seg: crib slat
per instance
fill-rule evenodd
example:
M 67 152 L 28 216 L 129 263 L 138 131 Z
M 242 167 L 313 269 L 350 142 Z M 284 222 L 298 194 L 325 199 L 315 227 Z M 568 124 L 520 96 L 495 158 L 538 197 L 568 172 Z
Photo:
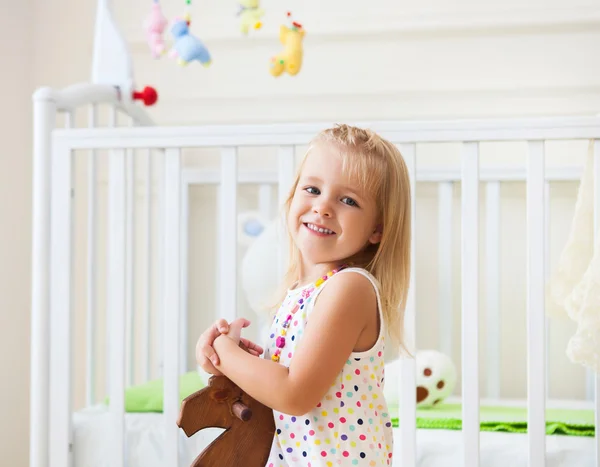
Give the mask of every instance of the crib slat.
M 491 398 L 500 398 L 500 376 L 501 372 L 500 359 L 501 346 L 500 337 L 501 322 L 500 317 L 500 182 L 486 182 L 486 189 L 486 279 L 486 330 L 485 334 L 486 344 L 486 360 L 485 364 L 487 385 L 487 396 Z
M 180 310 L 180 254 L 181 202 L 180 198 L 181 188 L 181 155 L 179 149 L 167 149 L 165 155 L 165 183 L 164 242 L 162 246 L 164 253 L 164 316 L 163 320 L 164 332 L 164 399 L 165 447 L 164 466 L 179 466 L 178 429 L 176 422 L 179 412 L 179 352 L 180 314 L 176 311 Z
M 453 182 L 442 182 L 438 184 L 438 277 L 439 287 L 438 291 L 439 339 L 441 352 L 451 358 L 453 354 L 452 330 L 453 328 L 453 272 L 452 268 L 453 244 L 453 194 L 454 186 Z
M 105 379 L 106 393 L 110 394 L 111 388 L 111 381 L 112 375 L 109 367 L 111 360 L 111 337 L 108 326 L 108 321 L 107 323 L 107 331 L 105 334 L 105 344 L 106 348 L 105 350 L 106 354 L 105 356 L 107 364 L 107 370 L 105 374 Z M 111 105 L 108 110 L 108 118 L 107 127 L 113 128 L 117 126 L 117 110 L 115 106 Z M 109 239 L 111 238 L 110 224 L 105 224 L 106 229 L 106 238 Z M 107 284 L 110 284 L 110 279 L 111 278 L 107 277 Z M 107 321 L 109 318 L 107 314 Z
M 545 215 L 544 218 L 544 280 L 547 285 L 550 278 L 550 263 L 551 251 L 550 244 L 551 208 L 550 183 L 547 178 L 547 173 L 545 173 L 544 194 Z M 547 337 L 545 343 L 545 363 L 546 367 L 545 382 L 545 390 L 547 395 L 549 395 L 550 379 L 550 339 L 551 319 L 546 315 L 545 322 L 545 332 Z
M 56 103 L 52 100 L 34 98 L 33 158 L 32 189 L 33 193 L 31 280 L 31 342 L 30 399 L 29 422 L 30 447 L 29 451 L 30 467 L 46 467 L 49 461 L 50 373 L 49 357 L 50 351 L 51 263 L 51 254 L 50 235 L 52 227 L 51 206 L 50 200 L 54 198 L 51 190 L 53 151 L 60 149 L 52 143 L 52 132 L 55 128 L 56 114 Z
M 529 448 L 529 467 L 543 467 L 545 462 L 545 318 L 544 259 L 545 255 L 544 240 L 544 213 L 545 209 L 544 196 L 544 141 L 531 141 L 529 145 L 527 184 L 527 271 L 528 275 L 527 296 L 528 334 L 528 426 Z
M 86 338 L 86 402 L 88 406 L 92 405 L 95 401 L 95 382 L 96 366 L 95 359 L 96 329 L 96 249 L 97 242 L 96 240 L 97 194 L 96 186 L 97 160 L 97 152 L 92 149 L 89 154 L 88 161 L 88 180 L 87 184 L 88 192 L 87 226 L 87 315 Z M 96 126 L 97 114 L 97 106 L 92 104 L 89 110 L 89 126 L 93 128 Z
M 271 185 L 266 183 L 261 183 L 258 188 L 258 210 L 261 215 L 266 219 L 270 220 L 271 218 L 272 192 Z
M 401 360 L 399 396 L 400 408 L 400 415 L 401 445 L 398 450 L 401 458 L 403 467 L 414 467 L 416 463 L 416 367 L 414 358 L 402 357 Z M 415 144 L 401 145 L 400 150 L 405 160 L 409 173 L 411 189 L 411 277 L 404 320 L 405 328 L 405 338 L 407 346 L 411 352 L 416 352 L 416 266 L 415 262 L 416 252 L 416 175 L 417 169 Z
M 219 287 L 220 308 L 219 316 L 231 321 L 236 318 L 237 298 L 237 174 L 238 156 L 236 147 L 227 147 L 222 149 L 221 156 L 221 181 L 219 194 L 220 198 L 219 227 L 220 256 Z
M 293 182 L 295 171 L 294 146 L 280 146 L 278 152 L 278 207 L 281 207 L 287 198 Z M 283 275 L 287 267 L 288 255 L 288 249 L 287 236 L 284 229 L 280 229 L 279 234 L 279 258 L 278 265 L 280 278 Z
M 158 169 L 158 207 L 157 224 L 158 262 L 156 271 L 158 286 L 156 292 L 156 313 L 154 331 L 154 337 L 156 340 L 156 345 L 157 353 L 156 357 L 157 363 L 155 370 L 161 377 L 164 373 L 164 327 L 166 310 L 165 305 L 165 279 L 166 243 L 165 239 L 166 221 L 166 171 Z M 162 150 L 159 155 L 159 167 L 166 167 L 166 151 Z
M 153 250 L 152 243 L 153 238 L 152 233 L 153 220 L 152 213 L 152 182 L 153 160 L 151 151 L 147 150 L 145 157 L 146 162 L 145 189 L 145 197 L 146 201 L 145 210 L 145 218 L 146 222 L 145 235 L 145 254 L 146 262 L 144 282 L 145 300 L 145 305 L 142 324 L 142 343 L 141 347 L 143 356 L 142 371 L 144 381 L 150 380 L 151 357 L 150 347 L 152 323 L 151 319 L 152 301 L 152 288 L 153 267 L 152 254 Z
M 49 450 L 49 467 L 62 467 L 71 465 L 72 426 L 71 415 L 72 374 L 72 296 L 71 292 L 72 276 L 73 237 L 72 224 L 72 154 L 68 147 L 60 142 L 55 142 L 51 159 L 52 169 L 51 204 L 50 283 L 50 335 L 56 337 L 50 341 L 50 394 L 49 415 L 50 419 Z
M 126 464 L 124 460 L 125 452 L 125 402 L 124 398 L 126 366 L 126 324 L 125 320 L 126 312 L 126 210 L 126 159 L 124 150 L 113 150 L 109 157 L 109 211 L 108 230 L 109 234 L 108 297 L 108 334 L 110 341 L 109 353 L 110 395 L 110 410 L 112 418 L 113 457 L 111 464 L 117 467 L 122 467 Z
M 181 256 L 180 262 L 181 272 L 181 305 L 180 314 L 181 318 L 180 325 L 180 373 L 182 374 L 188 371 L 187 357 L 188 343 L 187 331 L 189 326 L 188 313 L 188 292 L 189 284 L 188 280 L 189 237 L 189 216 L 189 181 L 185 175 L 184 170 L 181 182 L 181 230 L 180 234 Z
M 596 139 L 594 142 L 594 163 L 593 167 L 594 185 L 594 238 L 598 238 L 600 234 L 600 140 Z M 595 433 L 596 449 L 596 466 L 600 467 L 600 435 L 599 431 L 600 423 L 600 376 L 597 375 L 595 379 L 595 425 L 596 429 Z
M 461 195 L 462 207 L 462 244 L 461 249 L 462 267 L 462 400 L 464 465 L 471 467 L 479 467 L 479 403 L 480 399 L 479 390 L 479 344 L 478 340 L 479 332 L 478 308 L 479 292 L 479 182 L 479 142 L 469 142 L 463 144 L 462 161 L 462 191 Z
M 133 385 L 135 372 L 135 327 L 134 323 L 135 309 L 135 272 L 134 259 L 136 230 L 135 227 L 135 195 L 136 191 L 135 182 L 135 154 L 133 150 L 128 150 L 126 154 L 127 173 L 126 218 L 126 310 L 128 337 L 129 335 L 127 352 L 128 360 L 127 385 Z

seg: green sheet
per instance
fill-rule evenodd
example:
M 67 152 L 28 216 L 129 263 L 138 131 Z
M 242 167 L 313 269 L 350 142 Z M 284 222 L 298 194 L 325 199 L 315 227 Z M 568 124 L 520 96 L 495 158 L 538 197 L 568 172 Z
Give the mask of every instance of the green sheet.
M 125 389 L 125 411 L 131 413 L 163 412 L 163 379 L 156 379 L 143 384 L 129 387 Z M 187 396 L 203 388 L 206 383 L 196 371 L 192 371 L 181 375 L 179 381 L 180 403 Z M 106 398 L 104 403 L 108 404 L 111 402 Z
M 592 438 L 595 434 L 593 410 L 575 409 L 546 409 L 546 434 L 553 435 L 588 436 Z M 520 433 L 527 433 L 527 409 L 519 407 L 480 406 L 480 425 L 482 431 L 490 431 Z M 158 379 L 139 385 L 127 388 L 125 392 L 125 410 L 130 413 L 163 412 L 163 379 Z M 417 428 L 430 429 L 462 430 L 462 407 L 460 403 L 440 403 L 435 408 L 417 408 Z M 206 382 L 195 370 L 181 376 L 179 381 L 180 393 L 180 402 L 189 395 L 205 386 Z M 399 427 L 398 407 L 390 404 L 390 411 L 393 427 Z M 107 397 L 105 403 L 110 403 Z
M 594 410 L 550 409 L 549 407 L 546 411 L 546 433 L 550 435 L 595 436 Z M 520 433 L 527 433 L 527 409 L 519 407 L 480 406 L 480 425 L 481 431 L 490 431 Z M 425 429 L 437 429 L 462 430 L 462 408 L 461 404 L 443 403 L 434 408 L 417 408 L 417 427 Z M 390 406 L 393 426 L 399 427 L 398 407 Z

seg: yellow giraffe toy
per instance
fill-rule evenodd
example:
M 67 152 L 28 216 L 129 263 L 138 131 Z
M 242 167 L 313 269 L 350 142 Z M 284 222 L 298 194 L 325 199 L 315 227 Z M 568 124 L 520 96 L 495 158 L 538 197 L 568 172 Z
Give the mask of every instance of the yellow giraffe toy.
M 271 58 L 270 65 L 270 73 L 275 77 L 280 76 L 284 71 L 293 76 L 299 73 L 302 66 L 303 58 L 303 39 L 305 35 L 305 31 L 300 23 L 292 22 L 292 26 L 280 25 L 280 41 L 284 48 L 283 52 Z M 289 12 L 287 17 L 291 16 Z
M 240 18 L 240 29 L 243 34 L 247 35 L 250 29 L 250 28 L 259 29 L 262 27 L 261 17 L 265 14 L 265 10 L 259 7 L 260 0 L 239 0 L 240 8 L 238 15 Z

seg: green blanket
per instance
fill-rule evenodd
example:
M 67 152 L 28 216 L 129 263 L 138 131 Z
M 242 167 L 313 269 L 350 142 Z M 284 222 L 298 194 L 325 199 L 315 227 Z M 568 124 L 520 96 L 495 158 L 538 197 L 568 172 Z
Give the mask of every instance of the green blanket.
M 125 389 L 125 411 L 129 413 L 138 413 L 163 412 L 163 398 L 164 384 L 162 379 L 156 379 L 143 384 L 129 387 Z M 179 402 L 189 395 L 203 388 L 206 383 L 195 370 L 181 375 L 179 381 Z M 104 402 L 109 405 L 109 400 L 107 397 Z
M 546 409 L 546 432 L 550 435 L 595 436 L 594 410 Z M 480 406 L 480 425 L 482 431 L 492 431 L 518 433 L 527 433 L 527 409 L 518 407 L 506 407 Z M 163 380 L 159 379 L 125 389 L 125 411 L 132 413 L 163 412 Z M 462 409 L 461 404 L 443 403 L 433 408 L 417 408 L 417 428 L 431 429 L 462 430 Z M 179 381 L 180 395 L 180 402 L 189 395 L 205 386 L 206 382 L 195 370 L 181 376 Z M 393 427 L 399 427 L 399 411 L 397 406 L 389 405 Z M 107 405 L 110 400 L 106 399 Z
M 594 418 L 594 410 L 546 409 L 546 434 L 551 435 L 595 436 Z M 527 409 L 519 407 L 506 407 L 480 406 L 480 431 L 491 431 L 517 433 L 527 433 Z M 462 404 L 443 403 L 434 408 L 417 408 L 417 428 L 430 429 L 462 430 Z M 394 427 L 399 427 L 398 407 L 391 406 L 390 411 L 392 415 L 392 423 Z

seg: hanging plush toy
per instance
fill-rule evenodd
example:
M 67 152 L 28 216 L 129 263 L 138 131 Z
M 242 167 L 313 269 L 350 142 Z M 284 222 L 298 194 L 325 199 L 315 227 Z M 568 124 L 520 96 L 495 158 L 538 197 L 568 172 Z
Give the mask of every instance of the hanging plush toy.
M 259 7 L 261 1 L 257 0 L 240 0 L 240 8 L 238 15 L 240 18 L 240 29 L 243 34 L 248 34 L 250 28 L 259 29 L 262 27 L 261 17 L 265 15 L 264 9 Z
M 271 58 L 270 65 L 270 74 L 276 77 L 280 76 L 284 71 L 291 75 L 296 75 L 301 69 L 303 58 L 303 39 L 305 35 L 305 31 L 300 23 L 292 21 L 291 26 L 281 25 L 280 30 L 280 41 L 284 48 L 282 53 Z M 291 13 L 287 13 L 287 17 L 291 18 Z
M 148 45 L 153 58 L 158 58 L 165 53 L 166 49 L 165 43 L 163 38 L 163 34 L 168 22 L 162 11 L 160 4 L 158 0 L 154 0 L 151 11 L 144 24 L 146 35 Z
M 174 41 L 170 54 L 173 58 L 177 58 L 180 65 L 186 65 L 190 62 L 195 61 L 199 61 L 203 66 L 208 67 L 211 63 L 211 57 L 209 52 L 205 45 L 196 37 L 190 33 L 189 28 L 191 20 L 191 16 L 189 12 L 191 0 L 186 0 L 187 10 L 188 10 L 184 19 L 177 19 L 171 29 Z

